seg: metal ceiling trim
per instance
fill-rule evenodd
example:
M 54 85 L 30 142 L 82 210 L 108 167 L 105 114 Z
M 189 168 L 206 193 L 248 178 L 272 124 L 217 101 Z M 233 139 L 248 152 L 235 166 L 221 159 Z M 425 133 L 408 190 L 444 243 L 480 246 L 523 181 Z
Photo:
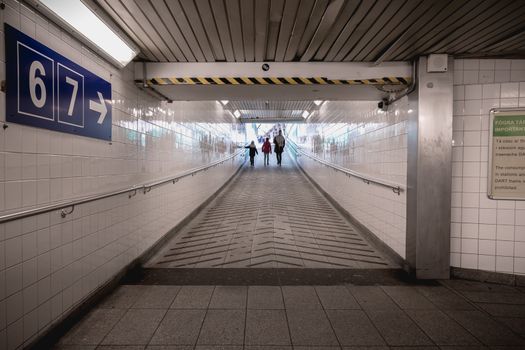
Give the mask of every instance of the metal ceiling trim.
M 147 80 L 148 84 L 155 85 L 408 85 L 411 81 L 411 77 L 385 77 L 365 79 L 329 79 L 325 77 L 155 77 Z

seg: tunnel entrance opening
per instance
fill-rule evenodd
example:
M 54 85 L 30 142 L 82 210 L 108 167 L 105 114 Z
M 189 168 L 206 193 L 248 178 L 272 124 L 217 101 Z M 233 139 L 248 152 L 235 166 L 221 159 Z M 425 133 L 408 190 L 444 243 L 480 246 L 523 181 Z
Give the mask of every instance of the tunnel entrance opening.
M 230 183 L 150 258 L 138 273 L 130 275 L 128 283 L 151 284 L 229 284 L 233 285 L 254 284 L 318 284 L 359 283 L 368 284 L 375 280 L 384 283 L 397 283 L 403 274 L 398 259 L 350 221 L 347 216 L 326 197 L 326 193 L 301 169 L 297 148 L 301 147 L 317 156 L 325 156 L 328 161 L 344 165 L 353 159 L 351 143 L 355 141 L 355 125 L 359 125 L 370 110 L 377 109 L 377 101 L 282 101 L 252 100 L 238 101 L 218 100 L 215 105 L 224 109 L 244 132 L 245 139 L 237 140 L 237 147 L 243 147 L 254 140 L 259 153 L 252 168 L 247 161 Z M 269 166 L 264 164 L 261 150 L 262 142 L 268 137 L 272 143 L 279 130 L 284 132 L 287 144 L 281 167 L 276 164 L 275 152 L 271 154 Z
M 344 282 L 367 283 L 378 278 L 382 281 L 399 278 L 399 266 L 386 254 L 376 247 L 327 200 L 301 171 L 292 159 L 292 155 L 288 152 L 283 158 L 283 166 L 277 167 L 273 158 L 270 166 L 265 167 L 260 158 L 252 169 L 248 164 L 228 186 L 152 258 L 144 266 L 139 279 L 141 283 L 202 284 L 278 284 L 294 282 L 304 284 L 332 284 Z

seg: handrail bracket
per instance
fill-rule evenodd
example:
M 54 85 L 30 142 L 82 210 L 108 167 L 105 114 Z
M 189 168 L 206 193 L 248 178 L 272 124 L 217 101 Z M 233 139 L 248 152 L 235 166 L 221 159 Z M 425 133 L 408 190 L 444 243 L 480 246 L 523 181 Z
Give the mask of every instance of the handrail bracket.
M 73 213 L 75 208 L 75 205 L 71 205 L 71 206 L 61 209 L 61 214 L 60 214 L 62 218 L 64 218 L 68 215 Z M 72 208 L 68 211 L 66 211 L 66 208 Z

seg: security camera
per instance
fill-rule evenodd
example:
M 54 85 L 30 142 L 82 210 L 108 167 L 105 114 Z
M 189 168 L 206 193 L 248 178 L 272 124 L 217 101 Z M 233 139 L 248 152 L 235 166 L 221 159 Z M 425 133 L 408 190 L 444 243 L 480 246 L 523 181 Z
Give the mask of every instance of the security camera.
M 388 107 L 388 99 L 384 98 L 386 99 L 381 99 L 383 100 L 378 103 L 378 109 L 382 110 L 383 111 L 387 111 Z
M 264 71 L 268 71 L 270 68 L 269 64 L 265 63 L 262 65 L 262 70 Z

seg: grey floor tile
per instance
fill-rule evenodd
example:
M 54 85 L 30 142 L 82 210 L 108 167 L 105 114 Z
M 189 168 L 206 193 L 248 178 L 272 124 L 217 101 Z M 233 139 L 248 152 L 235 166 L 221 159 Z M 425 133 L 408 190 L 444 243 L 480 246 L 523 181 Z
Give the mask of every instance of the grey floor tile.
M 152 309 L 130 309 L 127 312 L 104 339 L 102 344 L 107 345 L 138 345 L 147 344 L 166 312 L 166 310 Z
M 170 308 L 185 309 L 206 309 L 208 306 L 215 286 L 183 286 L 179 291 Z
M 142 345 L 101 345 L 96 348 L 98 350 L 144 350 L 146 346 Z
M 401 310 L 367 310 L 366 312 L 389 346 L 420 346 L 435 345 L 409 317 Z
M 417 291 L 417 289 L 412 286 L 384 286 L 382 287 L 386 294 L 390 296 L 398 306 L 402 309 L 434 309 L 436 308 L 434 304 L 430 302 L 427 298 Z
M 205 316 L 206 310 L 174 309 L 168 311 L 151 339 L 150 344 L 167 344 L 194 345 L 196 342 Z
M 60 344 L 89 345 L 96 345 L 100 343 L 105 336 L 106 336 L 125 313 L 126 309 L 95 309 L 87 315 L 80 322 L 61 338 Z
M 286 315 L 284 310 L 250 310 L 247 311 L 246 323 L 245 340 L 245 345 L 291 345 Z
M 148 345 L 146 348 L 146 350 L 193 350 L 194 348 L 194 346 L 174 345 Z
M 438 345 L 481 345 L 470 333 L 441 311 L 437 310 L 408 310 L 407 313 L 426 334 Z
M 441 280 L 440 283 L 458 291 L 486 291 L 497 292 L 510 293 L 518 290 L 514 287 L 500 284 L 486 283 L 482 282 L 465 280 L 457 279 L 452 279 L 448 280 Z
M 315 286 L 316 291 L 324 309 L 360 309 L 359 305 L 355 299 L 346 287 L 342 286 Z
M 244 350 L 293 350 L 293 347 L 291 346 L 282 346 L 284 345 L 276 346 L 268 346 L 250 345 L 245 345 L 244 348 Z
M 352 345 L 359 346 L 385 345 L 385 342 L 366 314 L 361 310 L 327 310 L 327 314 L 331 324 L 341 345 L 346 346 Z
M 498 323 L 479 311 L 454 311 L 446 311 L 446 313 L 483 343 L 483 344 L 492 346 L 501 345 L 521 345 L 525 346 L 525 340 L 515 334 L 503 325 Z
M 513 318 L 499 317 L 498 316 L 497 321 L 502 323 L 504 324 L 516 333 L 522 335 L 520 336 L 525 336 L 525 318 Z
M 210 301 L 209 308 L 212 309 L 246 309 L 247 290 L 247 286 L 216 286 Z
M 438 308 L 444 310 L 475 310 L 475 307 L 462 296 L 455 292 L 445 287 L 441 286 L 418 286 L 416 289 L 434 304 Z
M 356 299 L 360 305 L 363 309 L 372 310 L 399 310 L 399 308 L 394 302 L 380 287 L 376 286 L 353 286 L 348 288 L 351 293 Z
M 96 349 L 96 345 L 78 345 L 60 344 L 56 344 L 50 349 L 53 350 L 94 350 Z
M 293 349 L 296 350 L 339 350 L 342 348 L 338 346 L 312 346 L 314 347 L 306 346 L 294 346 Z
M 135 308 L 154 308 L 165 309 L 169 308 L 176 296 L 181 287 L 177 286 L 154 286 L 148 286 L 144 293 L 136 300 L 132 307 Z
M 285 307 L 288 309 L 300 309 L 305 310 L 318 309 L 322 309 L 322 307 L 314 287 L 312 286 L 283 286 L 282 289 Z
M 323 310 L 293 309 L 286 309 L 287 315 L 292 342 L 294 346 L 339 346 L 338 341 Z
M 388 350 L 391 349 L 387 346 L 343 346 L 342 349 L 345 350 Z
M 394 347 L 390 347 L 390 349 L 395 350 L 438 350 L 441 348 L 437 346 L 396 346 Z
M 485 346 L 481 345 L 475 346 L 470 346 L 464 345 L 466 346 L 440 346 L 439 349 L 444 350 L 488 350 L 489 348 Z M 506 349 L 509 350 L 511 349 Z
M 517 292 L 506 293 L 500 292 L 489 292 L 467 291 L 463 291 L 462 294 L 470 301 L 476 303 L 488 303 L 511 304 L 518 304 L 525 305 L 525 293 Z
M 247 305 L 248 309 L 284 309 L 284 305 L 283 298 L 280 286 L 248 286 L 248 298 Z
M 136 301 L 145 291 L 147 288 L 147 286 L 139 285 L 123 285 L 118 287 L 114 292 L 104 299 L 101 303 L 97 305 L 97 308 L 130 308 Z
M 245 310 L 208 310 L 206 315 L 204 321 L 198 340 L 198 345 L 243 345 L 244 338 L 245 318 Z
M 525 324 L 525 305 L 501 304 L 481 303 L 477 305 L 486 311 L 491 315 L 499 317 L 509 317 L 524 318 L 523 321 Z
M 212 346 L 208 345 L 200 346 L 202 345 L 197 345 L 195 348 L 195 350 L 243 350 L 243 346 L 230 346 L 218 345 Z

